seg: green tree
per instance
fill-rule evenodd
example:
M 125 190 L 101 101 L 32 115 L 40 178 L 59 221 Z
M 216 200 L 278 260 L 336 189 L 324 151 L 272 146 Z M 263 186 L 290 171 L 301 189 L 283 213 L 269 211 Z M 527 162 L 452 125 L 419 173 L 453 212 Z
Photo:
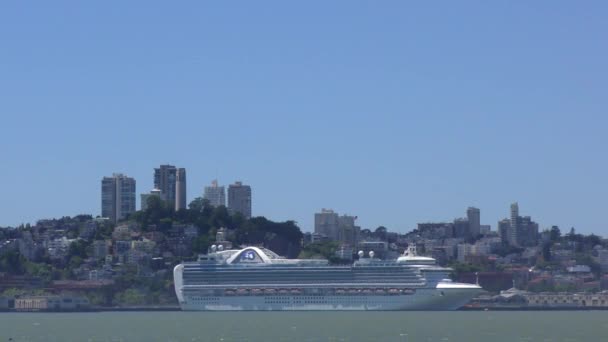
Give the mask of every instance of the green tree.
M 205 206 L 209 205 L 209 201 L 201 197 L 196 197 L 193 201 L 192 200 L 188 206 L 188 209 L 195 212 L 202 212 Z
M 211 241 L 208 235 L 200 235 L 193 241 L 192 246 L 193 252 L 198 253 L 206 253 L 208 249 L 211 244 Z
M 10 251 L 0 256 L 0 272 L 4 272 L 13 275 L 24 275 L 26 270 L 25 265 L 26 260 L 22 255 L 15 251 Z
M 561 232 L 558 226 L 552 226 L 551 230 L 550 231 L 550 240 L 553 242 L 558 242 L 561 238 Z
M 463 263 L 457 261 L 450 263 L 448 266 L 453 269 L 451 274 L 454 279 L 458 279 L 462 273 L 473 273 L 478 272 L 482 270 L 478 265 L 474 265 L 470 263 Z
M 549 242 L 542 244 L 542 253 L 543 259 L 546 263 L 547 262 L 551 261 L 551 248 L 552 244 Z
M 141 305 L 145 304 L 145 294 L 140 290 L 133 288 L 131 288 L 124 291 L 117 293 L 114 299 L 114 303 L 122 305 Z
M 87 249 L 88 243 L 84 240 L 77 240 L 72 242 L 69 246 L 68 253 L 68 258 L 72 257 L 77 256 L 83 259 L 87 258 Z
M 305 259 L 322 259 L 333 260 L 336 258 L 335 255 L 338 248 L 338 243 L 334 241 L 329 241 L 325 242 L 317 242 L 309 244 L 302 249 L 299 254 L 298 258 Z

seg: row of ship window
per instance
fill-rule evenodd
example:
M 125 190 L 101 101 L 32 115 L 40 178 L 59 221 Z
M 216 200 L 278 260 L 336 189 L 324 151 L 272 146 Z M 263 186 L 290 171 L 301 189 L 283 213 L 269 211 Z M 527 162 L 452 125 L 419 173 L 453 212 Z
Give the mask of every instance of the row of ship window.
M 360 303 L 369 301 L 367 297 L 339 297 L 341 298 L 333 297 L 321 297 L 317 298 L 313 297 L 304 297 L 293 301 L 280 298 L 265 298 L 265 304 L 327 304 L 346 303 L 344 302 L 353 303 Z M 192 297 L 192 301 L 218 302 L 221 299 L 218 297 Z

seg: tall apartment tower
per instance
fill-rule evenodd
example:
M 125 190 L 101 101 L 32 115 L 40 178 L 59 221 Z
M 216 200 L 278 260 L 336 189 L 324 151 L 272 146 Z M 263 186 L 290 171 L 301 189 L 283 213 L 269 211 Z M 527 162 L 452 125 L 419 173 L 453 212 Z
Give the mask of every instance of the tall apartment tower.
M 169 201 L 175 203 L 176 182 L 177 174 L 177 168 L 172 165 L 160 165 L 160 167 L 154 169 L 154 188 L 161 190 L 161 199 L 164 201 Z
M 116 173 L 109 177 L 103 177 L 101 184 L 101 205 L 102 217 L 107 217 L 113 222 L 117 222 L 128 217 L 131 213 L 135 212 L 136 192 L 136 183 L 134 179 L 122 174 Z
M 516 245 L 514 238 L 511 234 L 511 224 L 509 219 L 504 219 L 499 221 L 497 225 L 498 229 L 498 232 L 501 239 L 501 242 L 505 245 Z
M 238 181 L 233 184 L 229 185 L 228 190 L 228 208 L 230 212 L 234 213 L 238 212 L 242 214 L 245 218 L 251 218 L 252 214 L 252 196 L 251 187 L 247 185 L 242 184 L 242 182 Z
M 314 232 L 335 241 L 338 240 L 339 225 L 340 221 L 339 219 L 339 215 L 332 210 L 323 208 L 320 213 L 315 213 L 314 220 Z
M 516 246 L 518 243 L 519 238 L 518 235 L 518 229 L 519 211 L 519 207 L 517 202 L 510 204 L 510 227 L 508 237 L 509 235 L 509 243 Z
M 506 242 L 510 245 L 515 246 L 533 246 L 537 244 L 538 238 L 538 224 L 532 221 L 531 216 L 519 217 L 519 211 L 518 202 L 511 204 L 510 211 L 511 216 L 510 219 L 505 219 L 499 222 L 499 229 L 503 243 Z
M 184 208 L 186 208 L 186 172 L 184 168 L 177 168 L 172 165 L 160 165 L 160 167 L 154 169 L 154 188 L 160 190 L 161 200 L 166 201 L 177 210 Z
M 478 208 L 470 207 L 467 210 L 467 216 L 469 227 L 469 233 L 474 237 L 480 234 L 481 232 L 480 215 L 480 211 Z
M 176 181 L 175 190 L 176 188 L 175 197 L 175 210 L 177 211 L 182 209 L 186 209 L 186 173 L 185 168 L 178 168 L 176 174 Z
M 204 191 L 203 198 L 209 201 L 209 204 L 215 207 L 222 206 L 226 206 L 225 186 L 219 186 L 217 180 L 213 180 L 211 183 L 211 186 L 205 186 Z
M 517 225 L 519 214 L 519 210 L 518 203 L 516 202 L 514 203 L 512 203 L 510 207 L 510 216 L 511 228 L 516 231 Z

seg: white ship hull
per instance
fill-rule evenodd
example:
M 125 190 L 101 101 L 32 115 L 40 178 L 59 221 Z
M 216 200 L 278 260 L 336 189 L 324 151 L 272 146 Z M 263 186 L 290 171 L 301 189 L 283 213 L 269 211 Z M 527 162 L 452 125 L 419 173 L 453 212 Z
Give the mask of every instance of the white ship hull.
M 295 295 L 245 296 L 201 296 L 183 297 L 184 300 L 180 303 L 182 310 L 189 311 L 384 311 L 407 310 L 455 310 L 461 307 L 477 294 L 480 290 L 473 288 L 456 288 L 452 289 L 418 289 L 414 295 L 365 295 L 315 296 Z
M 191 311 L 334 311 L 456 310 L 471 300 L 481 289 L 478 285 L 453 282 L 445 277 L 449 269 L 434 266 L 434 259 L 421 257 L 407 257 L 396 262 L 371 260 L 359 261 L 350 267 L 339 266 L 333 267 L 316 260 L 292 260 L 282 259 L 268 251 L 253 247 L 237 251 L 226 251 L 215 253 L 198 262 L 177 265 L 174 269 L 174 284 L 177 297 L 182 310 Z M 412 266 L 406 262 L 415 262 Z

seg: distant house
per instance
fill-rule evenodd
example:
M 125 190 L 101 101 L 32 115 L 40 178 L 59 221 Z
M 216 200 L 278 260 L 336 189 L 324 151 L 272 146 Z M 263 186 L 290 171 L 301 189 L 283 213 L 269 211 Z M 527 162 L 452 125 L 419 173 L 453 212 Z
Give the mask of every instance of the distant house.
M 89 308 L 90 304 L 87 298 L 83 297 L 59 296 L 37 296 L 33 297 L 15 298 L 15 310 L 20 311 L 64 311 L 85 310 Z

